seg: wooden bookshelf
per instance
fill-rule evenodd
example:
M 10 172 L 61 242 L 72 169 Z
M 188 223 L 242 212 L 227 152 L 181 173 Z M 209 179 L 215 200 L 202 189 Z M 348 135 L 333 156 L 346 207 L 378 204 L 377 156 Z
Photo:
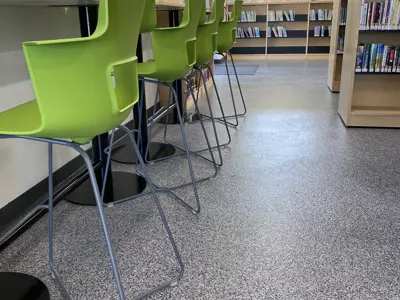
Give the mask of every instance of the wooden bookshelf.
M 347 9 L 347 4 L 348 0 L 339 0 L 334 2 L 333 10 L 332 27 L 332 34 L 330 44 L 329 62 L 328 73 L 328 82 L 327 82 L 329 89 L 333 92 L 340 92 L 340 87 L 341 77 L 343 58 L 343 50 L 338 50 L 339 46 L 339 38 L 345 36 L 345 32 L 346 26 L 345 22 L 341 22 L 341 8 Z
M 346 126 L 379 127 L 400 127 L 400 101 L 399 103 L 400 88 L 399 81 L 400 77 L 400 73 L 356 73 L 355 69 L 357 53 L 357 48 L 360 43 L 379 43 L 395 45 L 400 45 L 400 33 L 396 30 L 388 32 L 385 31 L 379 32 L 375 30 L 367 32 L 360 31 L 361 8 L 362 0 L 350 0 L 347 6 L 347 16 L 344 49 L 340 91 L 339 106 L 338 112 Z
M 309 14 L 311 9 L 332 9 L 334 0 L 321 1 L 305 0 L 282 1 L 264 0 L 264 2 L 244 1 L 242 11 L 256 11 L 257 15 L 257 19 L 265 22 L 245 23 L 238 23 L 238 27 L 248 28 L 256 26 L 260 28 L 261 34 L 261 38 L 257 39 L 239 38 L 231 51 L 235 55 L 245 55 L 249 54 L 270 59 L 283 58 L 328 58 L 330 46 L 330 38 L 326 29 L 326 36 L 322 37 L 314 37 L 314 26 L 323 26 L 327 29 L 332 22 L 331 20 L 320 20 L 310 21 Z M 295 15 L 294 21 L 287 21 L 284 16 L 284 21 L 272 21 L 268 20 L 268 12 L 278 10 L 287 11 L 292 10 Z M 273 33 L 271 37 L 266 36 L 268 27 L 284 26 L 287 31 L 287 37 L 275 37 Z

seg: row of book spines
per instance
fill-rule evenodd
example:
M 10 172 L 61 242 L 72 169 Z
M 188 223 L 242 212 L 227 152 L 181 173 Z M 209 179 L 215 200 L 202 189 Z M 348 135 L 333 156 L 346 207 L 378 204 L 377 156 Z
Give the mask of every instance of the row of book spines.
M 330 37 L 332 33 L 332 27 L 330 24 L 327 28 L 324 26 L 315 26 L 314 29 L 314 37 Z
M 332 16 L 333 12 L 330 8 L 330 10 L 326 9 L 318 9 L 317 14 L 314 9 L 311 9 L 309 14 L 310 16 L 310 20 L 313 21 L 319 20 L 320 21 L 328 20 L 332 20 Z
M 240 22 L 255 22 L 257 17 L 257 15 L 256 11 L 242 11 L 241 15 L 241 19 Z
M 274 37 L 287 37 L 287 31 L 285 27 L 283 26 L 276 26 L 278 27 L 273 26 L 272 28 L 268 26 L 267 31 L 267 37 L 272 37 L 272 32 L 274 35 Z
M 361 7 L 360 30 L 384 30 L 399 29 L 400 23 L 400 0 L 390 0 L 375 2 L 364 3 L 364 0 Z
M 361 44 L 357 47 L 356 68 L 356 72 L 362 72 L 387 73 L 400 73 L 400 46 L 377 44 Z
M 259 27 L 256 27 L 240 28 L 238 26 L 237 31 L 237 38 L 260 38 L 260 31 Z
M 283 15 L 284 16 L 285 16 L 286 21 L 294 21 L 295 19 L 295 15 L 293 11 L 291 10 L 287 11 L 277 10 L 276 12 L 274 11 L 268 11 L 268 21 L 284 21 Z

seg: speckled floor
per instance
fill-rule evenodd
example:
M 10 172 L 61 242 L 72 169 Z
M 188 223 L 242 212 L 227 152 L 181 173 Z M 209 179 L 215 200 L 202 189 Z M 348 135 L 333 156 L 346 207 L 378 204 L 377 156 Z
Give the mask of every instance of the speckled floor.
M 336 113 L 338 96 L 330 93 L 326 86 L 327 63 L 319 61 L 273 61 L 261 63 L 255 76 L 241 76 L 242 84 L 250 112 L 237 130 L 232 132 L 233 141 L 230 147 L 223 150 L 225 164 L 216 178 L 198 185 L 204 210 L 196 217 L 171 198 L 161 195 L 162 203 L 184 260 L 186 269 L 183 279 L 178 286 L 154 295 L 151 299 L 388 299 L 400 299 L 399 268 L 400 233 L 399 148 L 399 131 L 387 129 L 346 129 Z M 149 197 L 144 198 L 107 209 L 107 215 L 127 298 L 131 299 L 142 290 L 176 274 L 176 266 L 155 208 Z M 56 264 L 74 299 L 117 299 L 115 287 L 95 208 L 76 206 L 63 201 L 55 210 L 55 232 Z M 0 254 L 1 270 L 20 271 L 37 276 L 49 286 L 53 299 L 61 298 L 47 271 L 46 258 L 46 222 L 44 218 Z M 185 162 L 181 157 L 171 161 L 149 166 L 152 177 L 160 184 L 168 184 L 184 177 Z M 194 162 L 198 177 L 210 173 L 210 166 L 195 157 Z M 225 76 L 216 76 L 223 99 L 229 99 Z M 187 200 L 192 198 L 190 188 L 180 192 Z M 132 170 L 132 167 L 114 164 L 115 169 Z

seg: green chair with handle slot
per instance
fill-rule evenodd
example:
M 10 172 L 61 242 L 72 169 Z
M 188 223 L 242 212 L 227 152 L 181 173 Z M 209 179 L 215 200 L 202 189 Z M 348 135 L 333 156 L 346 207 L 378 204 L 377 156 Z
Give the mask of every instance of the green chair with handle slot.
M 131 132 L 121 124 L 128 116 L 132 107 L 137 103 L 139 96 L 136 48 L 146 0 L 100 0 L 97 27 L 95 32 L 90 37 L 28 42 L 22 44 L 36 99 L 0 113 L 0 139 L 19 138 L 48 143 L 48 164 L 49 198 L 48 205 L 42 207 L 48 208 L 49 253 L 48 260 L 52 274 L 64 292 L 66 290 L 54 266 L 53 255 L 53 145 L 62 145 L 76 150 L 83 159 L 88 170 L 110 259 L 119 299 L 123 300 L 125 297 L 115 256 L 111 243 L 101 196 L 91 161 L 81 145 L 87 143 L 95 136 L 112 131 L 113 135 L 116 127 L 126 132 L 129 136 L 161 218 L 180 268 L 179 274 L 171 280 L 140 295 L 140 298 L 177 282 L 183 274 L 183 263 L 152 183 L 149 178 L 147 170 Z M 114 80 L 111 75 L 113 71 Z
M 148 82 L 168 87 L 170 91 L 167 109 L 171 108 L 171 97 L 175 106 L 176 115 L 182 136 L 183 143 L 183 147 L 172 145 L 186 155 L 191 182 L 168 188 L 156 186 L 160 191 L 165 191 L 170 193 L 182 204 L 194 214 L 199 213 L 201 209 L 197 187 L 197 182 L 204 181 L 217 174 L 217 169 L 207 134 L 203 122 L 201 122 L 202 129 L 211 157 L 214 168 L 214 174 L 206 178 L 196 179 L 194 173 L 191 158 L 192 153 L 189 149 L 184 128 L 184 123 L 178 95 L 172 84 L 174 82 L 178 80 L 183 80 L 189 82 L 186 77 L 192 71 L 193 67 L 196 63 L 196 34 L 205 2 L 204 0 L 186 0 L 182 19 L 180 25 L 176 27 L 159 28 L 155 28 L 154 16 L 156 12 L 155 5 L 147 7 L 144 20 L 151 20 L 142 26 L 142 32 L 150 32 L 152 41 L 154 58 L 142 63 L 138 63 L 138 74 L 142 82 Z M 194 193 L 195 205 L 190 204 L 172 191 L 178 188 L 187 186 L 192 184 Z M 164 139 L 165 143 L 170 144 L 167 140 L 167 131 L 169 119 L 169 115 L 167 110 L 164 134 Z M 151 161 L 155 162 L 171 158 L 181 154 L 174 155 Z M 154 123 L 153 121 L 149 127 L 149 136 L 151 136 Z M 159 94 L 158 92 L 155 98 L 154 107 L 156 106 Z M 194 102 L 196 110 L 198 111 L 197 101 Z M 191 93 L 194 99 L 193 92 L 191 89 Z
M 235 117 L 235 123 L 228 122 L 230 126 L 237 127 L 239 123 L 238 118 L 239 117 L 243 116 L 247 113 L 247 109 L 243 94 L 239 80 L 232 54 L 231 55 L 231 50 L 236 41 L 237 22 L 241 19 L 241 13 L 243 2 L 242 0 L 236 0 L 234 1 L 230 19 L 225 21 L 223 16 L 219 25 L 218 32 L 218 41 L 217 50 L 219 54 L 223 55 L 230 89 L 234 114 L 225 117 L 229 119 Z M 232 65 L 235 75 L 241 97 L 243 107 L 244 111 L 242 113 L 238 113 L 237 111 L 230 75 L 230 71 L 227 63 L 228 57 L 231 59 Z M 219 120 L 223 120 L 220 117 Z
M 214 78 L 213 71 L 209 64 L 214 59 L 214 55 L 217 51 L 218 31 L 219 23 L 224 11 L 224 6 L 225 0 L 214 0 L 212 6 L 211 14 L 209 17 L 208 21 L 205 21 L 207 13 L 206 11 L 206 7 L 204 6 L 200 23 L 198 27 L 196 37 L 197 41 L 196 46 L 196 63 L 194 67 L 198 72 L 199 76 L 199 81 L 198 86 L 203 85 L 208 106 L 209 115 L 202 114 L 200 118 L 206 118 L 211 120 L 217 145 L 211 149 L 218 149 L 220 162 L 217 164 L 222 167 L 223 161 L 221 147 L 229 145 L 231 141 L 231 137 L 224 111 L 218 91 L 216 83 Z M 222 117 L 221 116 L 222 121 L 225 125 L 228 141 L 224 143 L 220 143 L 217 131 L 215 124 L 215 120 L 220 120 L 214 117 L 211 103 L 207 87 L 207 81 L 203 73 L 203 68 L 206 68 L 210 75 L 217 98 Z M 196 97 L 198 98 L 200 89 L 198 89 Z M 206 151 L 206 149 L 196 151 L 199 152 Z

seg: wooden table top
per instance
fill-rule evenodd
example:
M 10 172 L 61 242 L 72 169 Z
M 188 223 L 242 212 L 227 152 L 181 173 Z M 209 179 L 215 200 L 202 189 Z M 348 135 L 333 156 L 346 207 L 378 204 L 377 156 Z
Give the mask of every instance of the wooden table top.
M 98 0 L 0 0 L 0 6 L 79 6 L 94 5 L 98 5 Z M 180 8 L 185 6 L 185 0 L 156 0 L 156 4 L 160 7 Z

